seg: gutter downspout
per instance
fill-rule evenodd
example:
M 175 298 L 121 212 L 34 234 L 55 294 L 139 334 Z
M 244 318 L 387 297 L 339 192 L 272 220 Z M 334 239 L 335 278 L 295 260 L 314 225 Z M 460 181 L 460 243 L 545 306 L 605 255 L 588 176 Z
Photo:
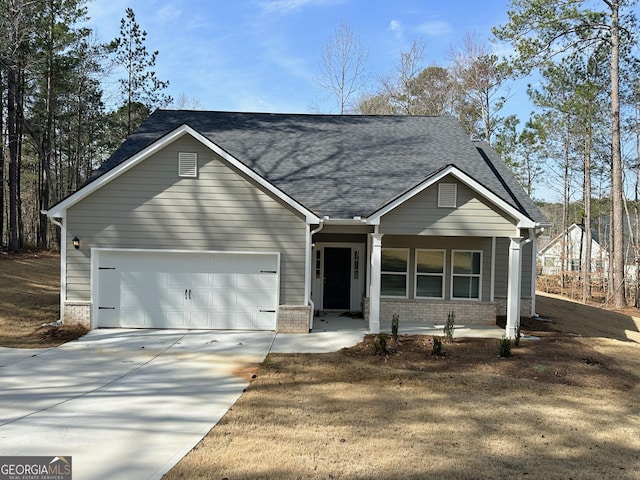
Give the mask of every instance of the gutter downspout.
M 305 283 L 305 298 L 310 307 L 309 332 L 313 329 L 313 323 L 315 308 L 315 306 L 311 298 L 312 265 L 313 243 L 313 236 L 324 228 L 324 224 L 325 218 L 321 218 L 319 221 L 319 225 L 316 229 L 309 231 L 307 238 L 307 277 Z

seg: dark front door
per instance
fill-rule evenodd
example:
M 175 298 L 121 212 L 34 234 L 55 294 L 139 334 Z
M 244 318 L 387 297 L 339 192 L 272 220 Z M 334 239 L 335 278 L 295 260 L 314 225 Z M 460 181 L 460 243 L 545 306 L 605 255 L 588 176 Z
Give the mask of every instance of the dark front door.
M 351 248 L 324 248 L 324 272 L 323 309 L 335 309 L 350 310 L 350 300 L 351 296 L 350 287 L 351 281 L 350 277 L 351 267 Z

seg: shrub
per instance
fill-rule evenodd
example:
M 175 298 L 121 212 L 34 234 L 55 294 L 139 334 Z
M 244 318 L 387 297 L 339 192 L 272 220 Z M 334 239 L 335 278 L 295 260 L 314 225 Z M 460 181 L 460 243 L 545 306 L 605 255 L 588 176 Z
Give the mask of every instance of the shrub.
M 455 316 L 455 312 L 450 311 L 448 315 L 447 320 L 444 326 L 444 335 L 448 343 L 452 343 L 454 334 Z
M 398 337 L 399 319 L 399 315 L 397 314 L 393 314 L 392 319 L 391 326 L 392 334 L 394 342 L 397 342 Z
M 516 336 L 514 340 L 514 346 L 515 348 L 519 348 L 520 347 L 521 331 L 521 327 L 519 323 L 516 330 Z
M 432 353 L 430 353 L 434 356 L 438 356 L 443 354 L 443 345 L 442 340 L 439 336 L 433 335 L 432 344 Z
M 374 355 L 385 355 L 388 353 L 387 342 L 387 336 L 383 334 L 378 334 L 373 336 L 371 340 L 371 344 Z
M 500 357 L 505 358 L 511 357 L 512 353 L 511 352 L 511 342 L 508 338 L 504 337 L 498 341 L 498 352 Z

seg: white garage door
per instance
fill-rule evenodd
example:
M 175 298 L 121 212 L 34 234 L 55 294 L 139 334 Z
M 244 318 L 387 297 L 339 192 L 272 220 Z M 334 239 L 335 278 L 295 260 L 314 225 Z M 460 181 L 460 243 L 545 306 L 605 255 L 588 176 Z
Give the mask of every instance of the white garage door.
M 279 271 L 279 254 L 212 253 L 117 251 L 97 251 L 97 289 L 97 327 L 222 329 L 275 330 L 278 299 Z

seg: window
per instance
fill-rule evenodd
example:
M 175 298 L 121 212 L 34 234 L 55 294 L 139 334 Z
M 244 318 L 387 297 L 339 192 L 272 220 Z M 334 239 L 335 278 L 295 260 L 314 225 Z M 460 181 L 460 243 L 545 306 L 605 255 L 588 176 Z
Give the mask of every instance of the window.
M 444 274 L 445 250 L 418 250 L 416 252 L 416 275 L 415 298 L 433 298 L 444 299 Z
M 481 278 L 482 258 L 482 252 L 478 251 L 460 251 L 454 250 L 452 253 L 452 298 L 457 299 L 480 299 Z
M 407 297 L 408 260 L 409 256 L 409 249 L 383 248 L 381 252 L 381 295 L 392 297 Z
M 442 183 L 438 185 L 438 207 L 451 208 L 455 208 L 457 205 L 457 184 L 453 183 Z
M 359 255 L 359 251 L 354 249 L 354 263 L 353 268 L 354 276 L 354 280 L 358 280 L 359 278 L 360 260 Z
M 321 277 L 321 252 L 320 250 L 316 250 L 315 269 L 315 278 L 318 279 Z
M 197 153 L 179 152 L 178 157 L 178 173 L 180 177 L 197 177 Z

